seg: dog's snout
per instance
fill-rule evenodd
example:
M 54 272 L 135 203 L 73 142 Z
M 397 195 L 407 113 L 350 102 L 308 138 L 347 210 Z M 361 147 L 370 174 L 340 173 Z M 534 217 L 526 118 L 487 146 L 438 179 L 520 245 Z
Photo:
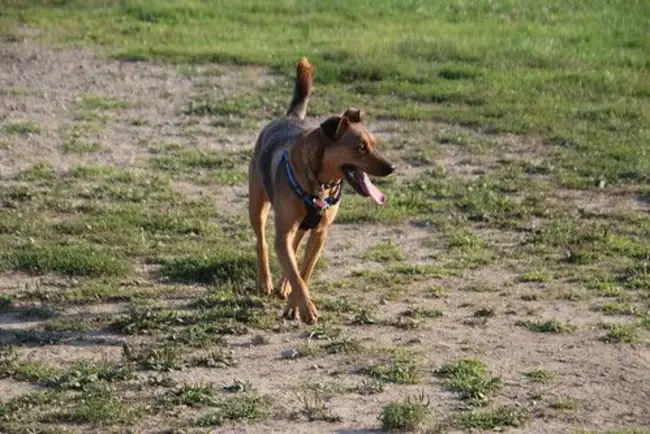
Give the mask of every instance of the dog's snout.
M 393 163 L 388 163 L 383 164 L 382 171 L 382 176 L 387 176 L 391 174 L 395 171 L 395 165 L 391 164 Z

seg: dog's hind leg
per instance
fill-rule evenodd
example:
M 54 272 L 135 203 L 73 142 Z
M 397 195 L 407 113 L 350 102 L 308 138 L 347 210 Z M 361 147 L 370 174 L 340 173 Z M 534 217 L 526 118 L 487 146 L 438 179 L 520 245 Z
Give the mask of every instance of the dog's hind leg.
M 259 289 L 266 294 L 270 294 L 273 286 L 269 265 L 268 251 L 268 247 L 266 239 L 265 228 L 270 208 L 270 204 L 262 185 L 252 169 L 249 175 L 249 218 L 257 239 L 258 280 Z

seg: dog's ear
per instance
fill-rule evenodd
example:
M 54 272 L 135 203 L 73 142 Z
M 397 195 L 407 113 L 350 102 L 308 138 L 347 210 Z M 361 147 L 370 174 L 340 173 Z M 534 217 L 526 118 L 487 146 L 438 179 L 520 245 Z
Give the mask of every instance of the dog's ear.
M 345 117 L 342 117 L 338 125 L 335 136 L 337 140 L 341 138 L 350 125 L 351 123 L 349 118 L 344 116 Z
M 331 140 L 336 140 L 336 135 L 339 125 L 341 121 L 341 117 L 337 116 L 330 117 L 321 124 L 320 128 L 324 135 Z
M 345 112 L 343 116 L 348 118 L 352 123 L 358 123 L 363 122 L 364 114 L 360 109 L 356 108 L 350 107 Z

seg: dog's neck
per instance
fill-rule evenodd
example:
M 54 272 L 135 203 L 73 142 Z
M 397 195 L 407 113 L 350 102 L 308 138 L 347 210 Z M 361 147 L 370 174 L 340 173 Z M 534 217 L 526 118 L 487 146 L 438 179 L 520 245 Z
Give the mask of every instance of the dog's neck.
M 323 163 L 323 157 L 327 139 L 316 130 L 309 133 L 297 139 L 289 150 L 289 158 L 300 186 L 307 192 L 315 196 L 320 197 L 340 183 L 341 179 L 327 172 L 330 172 Z

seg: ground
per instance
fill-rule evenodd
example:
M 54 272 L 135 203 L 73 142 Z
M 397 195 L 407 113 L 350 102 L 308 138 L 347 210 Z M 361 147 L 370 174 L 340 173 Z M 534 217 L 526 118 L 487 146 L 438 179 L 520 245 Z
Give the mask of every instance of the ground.
M 0 344 L 0 432 L 324 432 L 357 433 L 397 429 L 436 432 L 506 429 L 510 432 L 648 432 L 650 384 L 650 270 L 650 192 L 637 164 L 625 182 L 595 177 L 576 160 L 576 176 L 567 167 L 571 146 L 536 132 L 521 134 L 448 120 L 412 119 L 369 111 L 369 124 L 385 154 L 398 163 L 396 175 L 378 184 L 390 200 L 382 209 L 347 191 L 313 283 L 313 294 L 322 319 L 313 327 L 280 319 L 281 301 L 255 293 L 254 240 L 246 218 L 246 165 L 259 128 L 285 108 L 291 93 L 291 75 L 268 68 L 227 63 L 177 64 L 109 59 L 84 47 L 53 47 L 31 37 L 32 29 L 22 28 L 0 46 L 0 176 Z M 315 120 L 341 102 L 317 83 L 314 96 Z

